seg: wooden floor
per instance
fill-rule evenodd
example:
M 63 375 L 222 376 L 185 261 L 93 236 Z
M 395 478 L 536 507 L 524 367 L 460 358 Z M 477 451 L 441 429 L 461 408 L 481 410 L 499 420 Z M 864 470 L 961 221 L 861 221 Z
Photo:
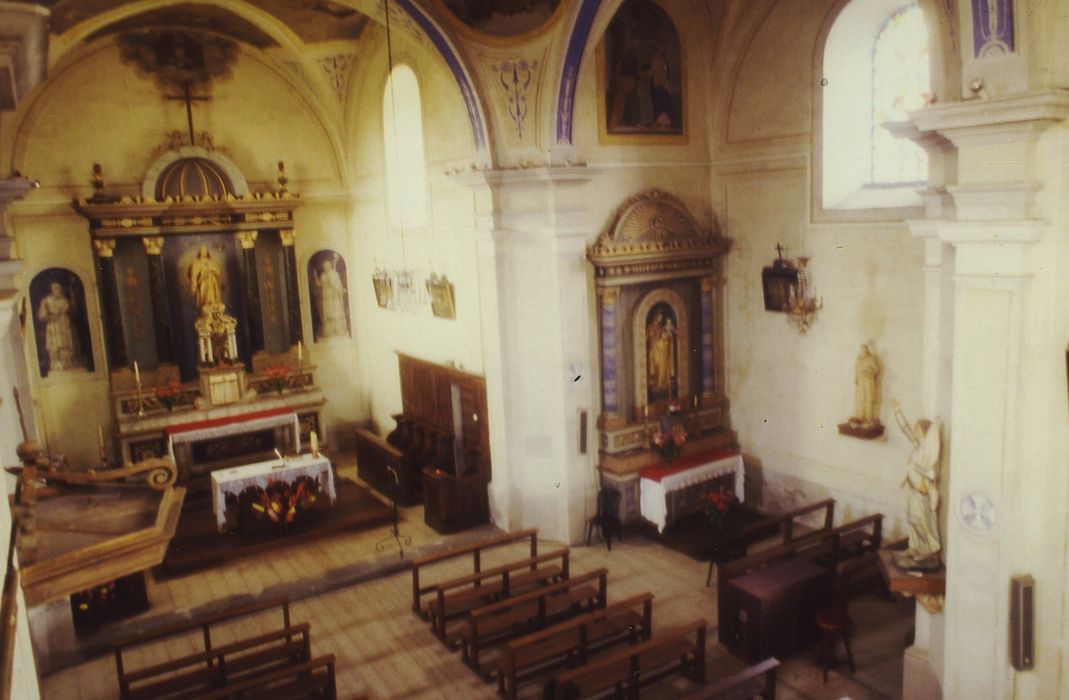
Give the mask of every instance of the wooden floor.
M 150 592 L 153 608 L 115 632 L 141 628 L 197 610 L 217 607 L 231 600 L 283 592 L 300 599 L 293 607 L 293 620 L 311 622 L 313 654 L 334 653 L 337 657 L 339 698 L 496 698 L 496 686 L 483 683 L 430 633 L 428 626 L 411 612 L 411 577 L 388 526 L 361 533 L 342 534 L 293 548 L 281 547 L 273 555 L 239 560 L 212 570 L 154 584 Z M 711 681 L 739 670 L 745 665 L 716 644 L 715 588 L 705 588 L 706 566 L 642 537 L 631 536 L 608 551 L 603 544 L 573 548 L 572 571 L 581 572 L 604 566 L 609 569 L 609 601 L 648 590 L 654 592 L 654 630 L 704 615 L 710 625 L 708 677 Z M 781 669 L 779 699 L 879 699 L 901 697 L 903 649 L 913 616 L 913 603 L 866 596 L 852 601 L 850 611 L 858 629 L 852 638 L 857 672 L 852 678 L 843 666 L 831 673 L 825 686 L 815 665 L 815 647 L 787 661 Z M 114 698 L 117 694 L 113 657 L 103 654 L 42 678 L 42 697 L 48 700 Z M 402 509 L 401 534 L 413 538 L 406 556 L 448 541 L 422 524 L 422 507 Z M 193 649 L 191 640 L 177 640 L 131 661 L 132 667 L 176 657 Z M 672 698 L 689 687 L 687 680 L 651 688 L 649 698 Z M 267 620 L 252 619 L 233 629 L 234 636 L 247 636 L 266 629 Z M 524 546 L 496 551 L 483 565 L 524 556 Z M 106 645 L 107 634 L 94 641 L 100 652 Z M 524 697 L 537 697 L 530 687 Z M 458 574 L 466 563 L 454 566 Z

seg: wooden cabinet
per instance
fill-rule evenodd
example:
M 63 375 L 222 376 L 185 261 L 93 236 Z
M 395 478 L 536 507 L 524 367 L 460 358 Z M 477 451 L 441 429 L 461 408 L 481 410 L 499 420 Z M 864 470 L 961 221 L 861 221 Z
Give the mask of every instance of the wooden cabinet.
M 726 593 L 729 597 L 729 613 L 724 620 L 720 620 L 720 641 L 734 653 L 751 664 L 772 656 L 783 660 L 818 637 L 814 616 L 817 610 L 830 604 L 832 595 L 833 578 L 830 570 L 804 558 L 794 558 L 771 565 L 766 568 L 732 579 L 728 584 Z
M 437 470 L 425 469 L 424 474 L 424 489 L 425 523 L 439 533 L 450 533 L 489 523 L 488 496 L 487 492 L 488 478 L 478 474 L 458 477 Z

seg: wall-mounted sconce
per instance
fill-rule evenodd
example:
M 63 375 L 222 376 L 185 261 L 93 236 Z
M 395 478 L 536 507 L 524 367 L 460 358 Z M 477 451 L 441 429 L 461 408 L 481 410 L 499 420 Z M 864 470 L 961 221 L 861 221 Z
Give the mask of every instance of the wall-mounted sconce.
M 784 246 L 777 244 L 776 248 L 778 256 L 771 266 L 763 268 L 762 275 L 765 309 L 768 311 L 783 312 L 788 315 L 788 321 L 797 328 L 800 334 L 805 334 L 815 319 L 815 315 L 822 307 L 822 299 L 818 299 L 813 292 L 807 268 L 809 257 L 801 257 L 793 262 L 783 257 Z
M 799 257 L 797 261 L 798 282 L 796 288 L 790 290 L 785 310 L 788 315 L 788 321 L 803 335 L 807 332 L 815 319 L 816 314 L 823 306 L 822 298 L 816 297 L 810 283 L 807 269 L 808 257 Z

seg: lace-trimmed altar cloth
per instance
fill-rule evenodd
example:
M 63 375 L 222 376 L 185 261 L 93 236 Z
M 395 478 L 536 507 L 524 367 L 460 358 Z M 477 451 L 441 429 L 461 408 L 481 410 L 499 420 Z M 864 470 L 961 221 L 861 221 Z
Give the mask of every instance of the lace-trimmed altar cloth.
M 741 455 L 730 450 L 718 450 L 713 452 L 696 455 L 678 461 L 676 465 L 655 465 L 640 470 L 640 512 L 643 518 L 655 524 L 659 531 L 664 531 L 668 517 L 667 497 L 670 492 L 679 490 L 729 474 L 734 472 L 734 492 L 740 501 L 744 501 L 744 467 Z
M 333 471 L 327 457 L 307 454 L 276 460 L 271 460 L 232 468 L 215 470 L 211 473 L 212 503 L 218 526 L 221 531 L 225 524 L 226 494 L 238 495 L 247 488 L 255 486 L 265 490 L 269 483 L 283 481 L 291 483 L 304 476 L 312 478 L 319 486 L 321 492 L 328 496 L 332 505 L 336 500 L 336 493 Z
M 293 452 L 300 452 L 300 426 L 298 416 L 292 409 L 283 407 L 256 412 L 173 425 L 166 427 L 168 456 L 175 460 L 174 444 L 196 442 L 246 433 L 251 433 L 280 426 L 291 426 L 293 431 Z

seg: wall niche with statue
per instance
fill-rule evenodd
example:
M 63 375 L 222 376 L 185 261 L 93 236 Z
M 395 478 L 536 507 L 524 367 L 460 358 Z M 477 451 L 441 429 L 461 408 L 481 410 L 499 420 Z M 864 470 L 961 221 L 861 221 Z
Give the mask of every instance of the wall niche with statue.
M 641 468 L 663 461 L 650 436 L 666 427 L 685 430 L 687 437 L 680 451 L 682 456 L 733 446 L 723 375 L 723 304 L 722 261 L 732 242 L 713 229 L 702 229 L 677 197 L 655 190 L 635 195 L 620 206 L 587 255 L 594 268 L 597 303 L 601 381 L 600 442 L 599 468 L 608 481 L 633 480 Z

